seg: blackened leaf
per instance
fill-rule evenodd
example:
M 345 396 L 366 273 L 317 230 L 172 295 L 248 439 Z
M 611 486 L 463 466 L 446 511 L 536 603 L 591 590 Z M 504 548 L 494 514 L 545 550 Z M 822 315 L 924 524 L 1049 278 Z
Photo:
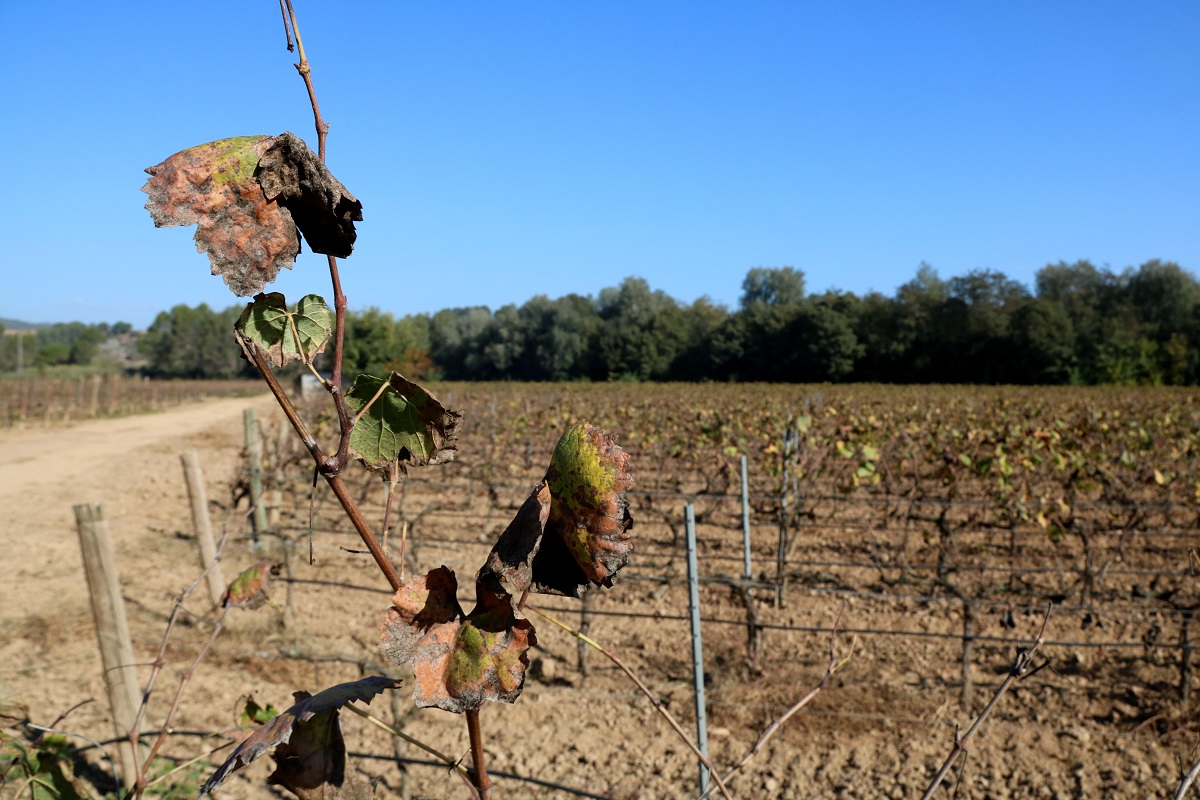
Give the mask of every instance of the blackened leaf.
M 291 266 L 299 250 L 299 239 L 291 213 L 278 203 L 268 199 L 254 176 L 262 155 L 277 140 L 270 136 L 248 136 L 220 140 L 185 150 L 146 170 L 152 176 L 141 189 L 149 195 L 146 207 L 157 227 L 197 224 L 195 239 L 198 251 L 209 254 L 212 274 L 220 274 L 231 290 L 240 297 L 255 294 L 275 278 L 281 268 Z
M 381 651 L 393 664 L 410 663 L 414 671 L 414 703 L 419 707 L 436 707 L 455 713 L 478 709 L 486 701 L 514 702 L 521 692 L 528 663 L 527 650 L 537 642 L 530 621 L 516 618 L 510 600 L 477 582 L 477 608 L 465 616 L 456 599 L 457 582 L 452 571 L 443 566 L 402 586 L 393 597 L 393 607 L 386 613 L 381 626 Z
M 268 784 L 284 786 L 302 800 L 369 800 L 372 796 L 369 783 L 346 773 L 346 750 L 337 708 L 330 708 L 316 714 L 307 720 L 298 722 L 289 741 L 277 747 L 272 756 L 278 766 L 268 779 Z M 299 701 L 308 697 L 307 692 L 296 692 L 295 697 Z
M 334 324 L 333 314 L 321 296 L 313 294 L 304 296 L 294 308 L 288 310 L 284 296 L 280 293 L 259 294 L 247 305 L 235 326 L 239 341 L 245 351 L 248 342 L 252 342 L 262 351 L 273 366 L 281 367 L 295 360 L 310 364 L 315 356 L 322 351 L 331 336 Z M 248 352 L 247 357 L 253 360 Z
M 618 571 L 627 563 L 632 547 L 630 531 L 633 523 L 623 492 L 634 483 L 628 464 L 629 456 L 615 442 L 615 436 L 605 434 L 584 420 L 567 429 L 556 445 L 545 480 L 550 489 L 552 503 L 543 543 L 533 562 L 533 579 L 537 590 L 578 596 L 578 589 L 587 582 L 610 587 Z M 578 571 L 571 570 L 567 557 L 577 565 Z
M 477 580 L 518 598 L 531 587 L 533 580 L 533 563 L 543 542 L 543 532 L 551 509 L 551 497 L 549 489 L 544 481 L 539 483 L 518 511 L 514 519 L 501 535 L 490 553 L 487 561 L 477 576 Z
M 356 415 L 370 402 L 369 406 L 351 431 L 350 448 L 369 468 L 385 471 L 391 462 L 397 462 L 402 466 L 424 466 L 448 462 L 456 456 L 458 426 L 461 416 L 458 412 L 445 409 L 435 396 L 396 373 L 392 373 L 386 384 L 381 378 L 360 374 L 346 396 L 347 404 Z
M 325 690 L 314 696 L 304 698 L 278 716 L 268 722 L 239 745 L 217 771 L 201 787 L 200 796 L 205 796 L 222 784 L 229 774 L 253 762 L 269 750 L 289 741 L 298 723 L 306 721 L 327 710 L 339 708 L 349 702 L 360 700 L 369 704 L 374 696 L 387 689 L 397 688 L 401 684 L 400 680 L 377 676 L 373 676 L 348 683 L 340 684 Z
M 353 222 L 362 220 L 362 204 L 350 194 L 300 138 L 286 131 L 261 155 L 257 176 L 266 197 L 288 209 L 309 246 L 314 252 L 344 258 L 351 254 L 356 236 Z

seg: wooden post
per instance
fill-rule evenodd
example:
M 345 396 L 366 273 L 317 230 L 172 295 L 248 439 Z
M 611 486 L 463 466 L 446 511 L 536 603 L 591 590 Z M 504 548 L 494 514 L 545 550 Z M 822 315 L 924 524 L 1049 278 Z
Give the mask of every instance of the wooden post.
M 252 523 L 254 536 L 253 547 L 257 550 L 260 546 L 259 535 L 268 530 L 266 510 L 263 501 L 263 489 L 261 476 L 262 452 L 255 410 L 247 407 L 244 411 L 244 438 L 249 461 L 249 477 L 250 499 L 253 506 Z
M 966 713 L 970 713 L 973 699 L 973 690 L 972 657 L 974 634 L 974 604 L 963 595 L 962 675 L 962 694 L 961 699 L 962 707 Z
M 193 450 L 181 454 L 181 461 L 190 501 L 193 524 L 200 555 L 201 567 L 207 571 L 206 580 L 209 596 L 213 606 L 220 604 L 226 586 L 220 564 L 216 559 L 216 548 L 208 512 L 206 492 L 203 475 L 197 454 Z
M 1180 639 L 1180 668 L 1179 697 L 1181 708 L 1186 711 L 1190 707 L 1191 664 L 1191 627 L 1196 607 L 1188 607 L 1183 611 Z
M 122 782 L 125 787 L 133 787 L 140 769 L 141 753 L 135 751 L 130 739 L 141 700 L 141 692 L 131 644 L 129 628 L 116 565 L 107 527 L 99 504 L 81 504 L 74 507 L 85 572 L 89 590 L 115 733 L 118 738 Z
M 99 408 L 99 397 L 102 379 L 101 375 L 97 374 L 92 376 L 91 381 L 91 393 L 89 409 L 89 417 L 93 418 L 97 416 Z

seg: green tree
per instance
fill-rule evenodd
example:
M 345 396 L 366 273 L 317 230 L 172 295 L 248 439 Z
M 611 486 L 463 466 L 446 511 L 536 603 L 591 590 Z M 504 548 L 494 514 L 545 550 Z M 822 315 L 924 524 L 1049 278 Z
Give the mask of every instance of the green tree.
M 242 309 L 236 306 L 217 312 L 202 304 L 194 308 L 182 304 L 159 314 L 139 342 L 139 347 L 148 360 L 148 372 L 155 377 L 210 379 L 249 376 L 252 368 L 244 360 L 237 345 L 229 333 Z
M 756 267 L 749 270 L 742 284 L 741 308 L 745 309 L 753 304 L 762 303 L 775 306 L 782 306 L 798 304 L 805 299 L 805 277 L 803 272 L 790 267 L 772 268 Z
M 602 324 L 597 338 L 599 365 L 605 374 L 593 377 L 643 380 L 665 378 L 673 361 L 685 345 L 687 336 L 683 313 L 677 302 L 660 290 L 651 291 L 645 279 L 631 277 L 625 279 L 618 288 L 603 289 L 599 299 L 599 314 Z

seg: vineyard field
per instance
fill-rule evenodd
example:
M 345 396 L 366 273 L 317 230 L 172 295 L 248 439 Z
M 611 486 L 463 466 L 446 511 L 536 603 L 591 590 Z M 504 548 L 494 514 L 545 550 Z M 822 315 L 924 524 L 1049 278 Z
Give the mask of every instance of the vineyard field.
M 463 416 L 456 461 L 410 472 L 395 488 L 387 550 L 408 576 L 444 565 L 456 571 L 463 605 L 471 604 L 470 579 L 537 480 L 561 431 L 581 417 L 617 435 L 633 466 L 634 555 L 613 589 L 578 600 L 543 595 L 530 601 L 616 651 L 689 730 L 694 730 L 683 505 L 692 502 L 696 512 L 710 754 L 724 768 L 740 759 L 769 724 L 822 678 L 839 613 L 835 647 L 847 660 L 820 695 L 793 718 L 728 785 L 735 798 L 919 798 L 965 726 L 979 713 L 1051 608 L 1037 669 L 1004 696 L 939 796 L 977 798 L 1172 797 L 1200 739 L 1193 617 L 1200 604 L 1200 396 L 1176 389 L 443 383 L 429 388 Z M 138 659 L 151 661 L 174 597 L 198 572 L 177 453 L 196 448 L 206 464 L 213 519 L 229 531 L 226 575 L 265 558 L 284 564 L 268 607 L 234 615 L 187 689 L 176 728 L 197 733 L 172 739 L 167 753 L 182 761 L 221 743 L 198 734 L 230 730 L 247 693 L 282 708 L 292 695 L 383 670 L 375 636 L 390 593 L 326 487 L 312 491 L 312 462 L 279 414 L 257 397 L 269 531 L 250 536 L 248 466 L 236 404 L 206 427 L 176 428 L 146 450 L 148 461 L 110 484 L 116 519 L 126 532 L 118 547 Z M 534 615 L 538 641 L 523 696 L 513 705 L 487 705 L 488 756 L 501 797 L 695 798 L 697 769 L 689 753 L 618 669 Z M 87 612 L 63 585 L 80 578 L 62 556 L 31 557 L 13 578 L 28 606 L 3 611 L 0 687 L 48 718 L 103 688 L 98 669 L 71 642 L 94 647 Z M 348 716 L 342 721 L 352 762 L 387 796 L 466 797 L 466 789 L 419 753 Z M 413 711 L 406 687 L 370 709 L 446 753 L 466 753 L 461 720 L 438 710 Z M 383 518 L 385 484 L 357 466 L 346 477 L 372 525 Z M 177 635 L 167 656 L 176 674 L 205 641 L 204 603 L 191 601 L 197 619 Z M 256 764 L 228 781 L 222 798 L 266 798 L 269 764 Z M 103 708 L 96 702 L 70 718 L 90 736 L 107 737 Z M 740 459 L 747 458 L 751 570 L 745 574 Z M 313 432 L 324 442 L 335 436 L 329 416 Z M 152 721 L 170 701 L 166 691 L 151 704 Z

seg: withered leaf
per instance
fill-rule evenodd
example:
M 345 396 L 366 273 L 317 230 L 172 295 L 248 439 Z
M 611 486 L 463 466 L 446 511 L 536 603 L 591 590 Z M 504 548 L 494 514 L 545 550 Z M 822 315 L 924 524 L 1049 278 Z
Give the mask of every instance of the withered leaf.
M 237 576 L 230 584 L 225 593 L 226 603 L 231 606 L 249 609 L 255 609 L 260 607 L 268 601 L 266 590 L 270 578 L 278 573 L 279 565 L 269 561 L 264 561 L 246 569 Z
M 484 566 L 477 575 L 478 581 L 518 598 L 531 587 L 534 581 L 534 562 L 543 542 L 543 533 L 551 510 L 551 494 L 546 482 L 542 481 L 537 485 L 493 547 Z
M 299 138 L 286 131 L 261 155 L 257 177 L 266 197 L 288 209 L 305 240 L 314 252 L 341 258 L 351 255 L 356 237 L 353 221 L 362 221 L 362 206 L 330 172 L 313 151 Z
M 327 710 L 339 708 L 349 702 L 360 700 L 369 704 L 372 698 L 384 690 L 396 688 L 401 685 L 400 680 L 378 676 L 373 676 L 356 681 L 333 686 L 313 696 L 301 699 L 291 707 L 265 724 L 237 746 L 230 756 L 202 786 L 200 792 L 201 797 L 209 794 L 224 782 L 231 773 L 255 761 L 269 750 L 289 741 L 298 725 Z
M 288 309 L 283 293 L 258 294 L 245 309 L 234 326 L 238 340 L 249 360 L 253 361 L 252 354 L 246 350 L 251 342 L 261 350 L 273 366 L 281 367 L 293 361 L 311 363 L 313 358 L 322 351 L 332 334 L 334 323 L 333 313 L 321 296 L 313 294 L 303 296 L 294 308 Z
M 284 786 L 302 800 L 369 800 L 372 796 L 369 783 L 346 773 L 346 750 L 337 708 L 329 708 L 294 726 L 293 734 L 287 742 L 276 747 L 272 756 L 277 766 L 268 779 L 268 784 Z M 309 698 L 308 692 L 295 692 L 297 701 Z
M 477 607 L 469 614 L 464 614 L 456 598 L 457 581 L 452 571 L 442 566 L 405 584 L 396 592 L 381 625 L 381 652 L 393 664 L 410 663 L 414 671 L 414 703 L 419 707 L 436 707 L 455 713 L 478 709 L 486 701 L 514 702 L 521 692 L 528 663 L 527 650 L 537 642 L 529 620 L 517 619 L 510 600 L 477 582 Z
M 623 493 L 633 484 L 628 455 L 616 443 L 615 436 L 605 434 L 585 421 L 580 421 L 564 432 L 554 450 L 545 480 L 550 489 L 552 500 L 545 538 L 533 562 L 533 577 L 536 590 L 578 596 L 581 588 L 588 583 L 611 587 L 617 573 L 627 562 L 633 547 L 630 532 L 633 522 Z
M 277 139 L 270 136 L 246 136 L 220 140 L 185 150 L 146 170 L 152 176 L 141 189 L 149 195 L 146 207 L 157 227 L 197 225 L 195 237 L 198 252 L 208 253 L 212 274 L 219 274 L 232 291 L 240 297 L 255 294 L 276 277 L 281 268 L 291 266 L 299 250 L 299 240 L 292 214 L 280 204 L 267 198 L 254 175 L 261 158 Z
M 393 372 L 387 381 L 370 375 L 359 375 L 346 395 L 347 404 L 356 415 L 369 403 L 369 407 L 357 421 L 351 433 L 350 449 L 367 467 L 384 472 L 390 463 L 397 462 L 402 466 L 421 466 L 441 464 L 452 460 L 456 454 L 457 432 L 461 414 L 447 409 L 430 393 L 420 386 Z

